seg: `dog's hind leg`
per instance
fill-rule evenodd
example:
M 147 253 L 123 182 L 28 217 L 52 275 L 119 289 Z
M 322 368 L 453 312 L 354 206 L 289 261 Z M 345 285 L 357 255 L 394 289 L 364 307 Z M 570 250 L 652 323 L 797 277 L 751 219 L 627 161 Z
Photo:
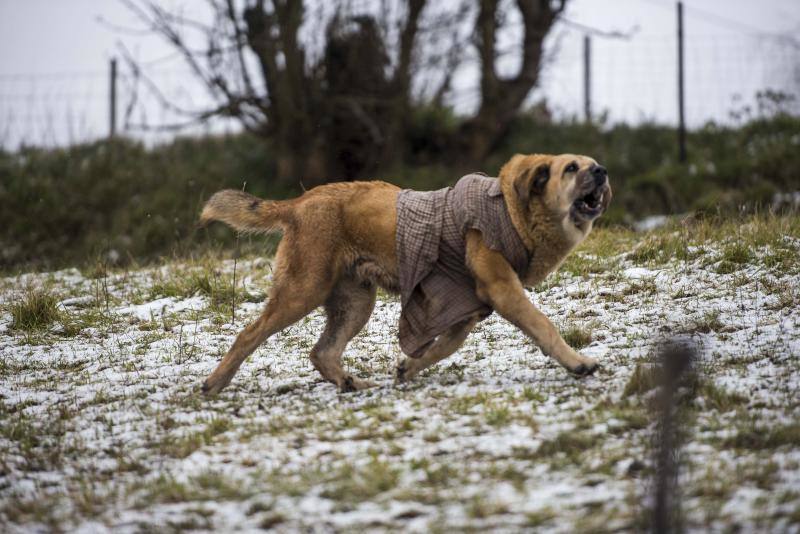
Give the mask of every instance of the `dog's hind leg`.
M 405 382 L 416 376 L 419 372 L 449 356 L 457 350 L 463 343 L 469 333 L 478 321 L 478 316 L 474 316 L 451 327 L 446 331 L 438 336 L 431 346 L 418 358 L 411 358 L 407 357 L 397 366 L 396 378 L 397 382 Z
M 348 343 L 366 324 L 374 308 L 376 292 L 375 285 L 360 282 L 351 278 L 341 278 L 324 304 L 327 317 L 325 330 L 312 350 L 310 356 L 312 363 L 325 379 L 338 386 L 342 392 L 360 390 L 373 385 L 354 376 L 342 369 L 341 357 Z
M 293 324 L 324 303 L 336 282 L 337 274 L 332 266 L 333 262 L 320 258 L 313 262 L 306 262 L 300 254 L 287 255 L 287 247 L 279 248 L 277 262 L 279 266 L 268 303 L 260 316 L 240 332 L 232 346 L 217 367 L 205 381 L 202 387 L 202 392 L 207 395 L 215 395 L 229 383 L 245 359 L 262 343 L 270 336 Z
M 245 359 L 262 343 L 270 336 L 293 324 L 312 311 L 322 303 L 318 300 L 293 295 L 289 298 L 282 299 L 277 295 L 271 298 L 261 316 L 242 330 L 229 350 L 212 374 L 205 381 L 202 387 L 202 392 L 207 395 L 215 395 L 229 383 Z

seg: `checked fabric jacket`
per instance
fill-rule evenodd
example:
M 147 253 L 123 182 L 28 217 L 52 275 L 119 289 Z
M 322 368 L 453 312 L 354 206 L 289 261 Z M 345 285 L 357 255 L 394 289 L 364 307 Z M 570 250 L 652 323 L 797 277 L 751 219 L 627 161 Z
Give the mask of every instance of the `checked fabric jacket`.
M 499 179 L 479 174 L 470 174 L 459 179 L 455 186 L 428 192 L 402 190 L 397 196 L 397 228 L 396 249 L 398 258 L 402 308 L 399 329 L 399 338 L 402 351 L 412 357 L 420 357 L 439 335 L 449 328 L 477 314 L 483 319 L 493 312 L 492 308 L 477 298 L 474 280 L 468 270 L 465 261 L 466 248 L 465 235 L 470 228 L 481 232 L 484 243 L 493 250 L 500 252 L 519 275 L 524 273 L 529 263 L 529 255 L 509 216 Z

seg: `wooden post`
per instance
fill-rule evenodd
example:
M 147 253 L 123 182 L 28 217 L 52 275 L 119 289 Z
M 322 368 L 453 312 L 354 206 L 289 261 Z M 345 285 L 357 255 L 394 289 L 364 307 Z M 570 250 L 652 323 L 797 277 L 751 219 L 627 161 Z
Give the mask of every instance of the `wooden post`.
M 110 78 L 109 107 L 109 138 L 114 138 L 116 134 L 116 112 L 117 82 L 117 62 L 115 58 L 112 58 L 110 62 Z
M 591 110 L 591 39 L 588 34 L 584 36 L 584 106 L 585 122 L 590 123 L 592 119 Z
M 681 521 L 679 496 L 677 482 L 679 471 L 678 459 L 681 442 L 681 433 L 678 427 L 686 419 L 680 415 L 682 407 L 679 397 L 679 390 L 682 385 L 689 384 L 697 380 L 693 364 L 697 357 L 697 347 L 680 340 L 672 340 L 665 343 L 659 350 L 659 363 L 658 380 L 660 388 L 655 399 L 656 416 L 658 420 L 657 435 L 653 442 L 656 446 L 655 471 L 654 487 L 655 491 L 651 530 L 654 534 L 669 534 L 683 531 Z
M 684 39 L 683 16 L 683 5 L 682 1 L 677 1 L 677 33 L 678 55 L 678 104 L 679 122 L 678 129 L 679 161 L 684 164 L 687 158 L 686 141 L 685 111 L 684 106 L 685 102 L 684 91 Z

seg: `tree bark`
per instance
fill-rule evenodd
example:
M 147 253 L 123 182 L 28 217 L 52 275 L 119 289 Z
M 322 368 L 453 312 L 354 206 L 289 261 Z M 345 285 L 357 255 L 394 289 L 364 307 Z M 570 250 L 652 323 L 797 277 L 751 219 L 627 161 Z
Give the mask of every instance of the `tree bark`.
M 268 11 L 262 0 L 244 10 L 243 17 L 245 22 L 247 42 L 257 58 L 266 89 L 268 102 L 265 135 L 272 138 L 277 152 L 277 180 L 286 183 L 299 183 L 307 187 L 325 182 L 324 165 L 319 163 L 319 132 L 314 127 L 314 119 L 317 111 L 314 107 L 317 85 L 314 79 L 306 74 L 305 51 L 298 41 L 298 31 L 303 21 L 304 10 L 302 2 L 294 0 L 272 0 L 272 11 Z M 282 64 L 277 60 L 283 58 Z
M 419 29 L 419 20 L 427 0 L 406 0 L 408 14 L 400 35 L 397 66 L 392 78 L 393 102 L 392 100 L 391 122 L 389 128 L 384 159 L 386 163 L 395 163 L 402 155 L 402 149 L 404 145 L 404 137 L 410 119 L 411 105 L 411 83 L 413 75 L 412 70 L 413 57 L 417 34 Z
M 522 17 L 524 33 L 522 45 L 522 60 L 519 72 L 514 77 L 503 79 L 498 76 L 496 70 L 496 35 L 498 28 L 498 0 L 480 0 L 479 12 L 475 24 L 476 43 L 481 69 L 481 103 L 475 116 L 464 123 L 461 129 L 461 152 L 471 162 L 481 162 L 506 133 L 511 122 L 531 90 L 537 83 L 541 66 L 544 39 L 558 16 L 564 10 L 567 0 L 560 0 L 554 3 L 549 0 L 515 0 Z

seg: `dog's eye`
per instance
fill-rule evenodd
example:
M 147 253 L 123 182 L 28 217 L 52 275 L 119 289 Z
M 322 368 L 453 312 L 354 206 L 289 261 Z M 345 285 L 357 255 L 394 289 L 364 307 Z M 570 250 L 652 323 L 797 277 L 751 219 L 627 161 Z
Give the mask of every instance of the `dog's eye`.
M 565 173 L 574 173 L 578 171 L 578 167 L 577 163 L 573 162 L 572 161 L 565 169 Z

